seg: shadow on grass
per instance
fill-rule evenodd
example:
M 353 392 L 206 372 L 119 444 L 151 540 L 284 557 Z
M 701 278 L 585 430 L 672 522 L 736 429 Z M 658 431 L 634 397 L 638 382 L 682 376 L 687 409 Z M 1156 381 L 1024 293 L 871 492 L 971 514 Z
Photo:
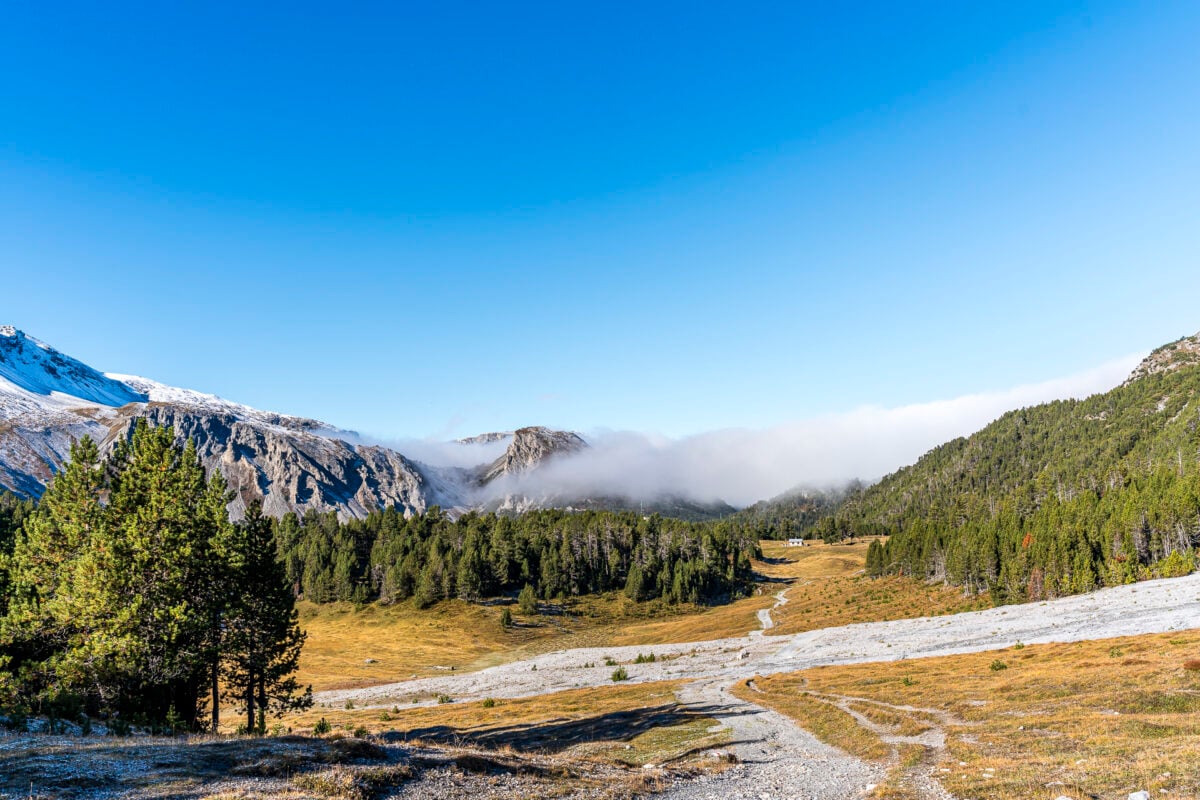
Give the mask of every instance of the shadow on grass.
M 679 726 L 702 718 L 750 713 L 741 709 L 733 711 L 722 705 L 692 706 L 666 704 L 635 710 L 613 712 L 580 719 L 554 719 L 526 724 L 500 725 L 483 728 L 463 728 L 446 725 L 438 725 L 382 734 L 386 741 L 420 740 L 444 743 L 468 743 L 493 749 L 507 747 L 519 752 L 557 753 L 581 743 L 600 741 L 627 741 L 655 728 Z

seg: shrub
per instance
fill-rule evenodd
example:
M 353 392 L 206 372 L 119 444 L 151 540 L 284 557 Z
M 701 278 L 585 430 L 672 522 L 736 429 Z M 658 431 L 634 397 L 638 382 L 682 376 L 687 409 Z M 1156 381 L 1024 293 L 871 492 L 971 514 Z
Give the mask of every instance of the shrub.
M 513 618 L 511 612 L 508 608 L 504 608 L 501 613 L 500 618 L 500 624 L 502 628 L 507 629 L 512 627 L 513 623 Z
M 1025 648 L 1025 644 L 1019 641 L 1013 645 L 1013 649 L 1016 650 L 1020 650 Z
M 452 697 L 446 694 L 439 694 L 437 697 L 438 704 L 447 704 L 455 702 Z
M 352 710 L 356 707 L 351 699 L 347 699 L 344 706 L 345 710 Z
M 635 659 L 634 664 L 655 663 L 656 659 L 655 655 L 652 651 L 649 655 L 639 654 Z
M 623 667 L 618 667 L 612 674 L 611 678 L 613 682 L 618 682 L 627 680 L 629 676 L 625 668 Z
M 1176 549 L 1171 554 L 1154 565 L 1154 571 L 1158 577 L 1169 578 L 1186 576 L 1195 570 L 1195 562 L 1192 556 L 1187 555 Z
M 494 708 L 497 702 L 492 698 L 487 698 L 482 701 L 482 707 L 487 709 Z
M 169 708 L 164 723 L 164 732 L 168 735 L 176 735 L 184 729 L 186 725 L 182 717 L 177 711 L 173 703 Z
M 321 736 L 331 733 L 332 727 L 326 718 L 322 717 L 313 727 L 313 735 Z
M 605 666 L 617 666 L 618 662 L 610 656 L 605 656 L 604 659 Z
M 912 686 L 916 684 L 915 680 L 909 676 L 905 675 L 900 683 L 905 686 Z
M 352 735 L 356 738 L 360 739 L 365 738 L 369 736 L 370 732 L 365 726 L 360 725 L 352 731 Z
M 1004 670 L 1008 668 L 1007 664 L 1001 660 L 997 659 L 990 664 L 989 669 L 994 672 L 998 672 Z

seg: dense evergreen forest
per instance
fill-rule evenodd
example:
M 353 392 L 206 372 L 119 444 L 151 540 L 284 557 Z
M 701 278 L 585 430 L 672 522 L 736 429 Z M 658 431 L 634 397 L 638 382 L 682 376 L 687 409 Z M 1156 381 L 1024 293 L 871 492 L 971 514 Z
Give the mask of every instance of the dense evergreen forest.
M 668 602 L 711 603 L 723 601 L 746 590 L 752 582 L 750 558 L 758 556 L 757 542 L 751 534 L 726 523 L 696 523 L 629 512 L 536 510 L 517 517 L 470 513 L 453 520 L 436 508 L 407 519 L 393 508 L 371 514 L 365 519 L 340 523 L 334 514 L 285 515 L 275 526 L 281 557 L 297 594 L 316 603 L 337 600 L 394 602 L 411 598 L 421 607 L 452 596 L 470 600 L 515 593 L 527 586 L 542 599 L 622 590 L 633 600 L 663 599 Z
M 0 499 L 0 713 L 11 726 L 31 712 L 86 723 L 91 716 L 104 715 L 114 731 L 133 722 L 178 729 L 217 728 L 221 702 L 236 704 L 246 716 L 246 729 L 263 731 L 266 715 L 311 704 L 311 693 L 300 690 L 293 677 L 304 638 L 298 626 L 294 597 L 278 558 L 271 524 L 253 504 L 240 524 L 231 524 L 225 507 L 230 497 L 221 475 L 207 476 L 192 445 L 176 448 L 171 428 L 150 429 L 144 422 L 104 460 L 88 437 L 73 446 L 70 460 L 36 505 Z
M 1061 401 L 1010 412 L 976 434 L 938 446 L 912 466 L 904 468 L 854 496 L 816 528 L 828 540 L 854 535 L 891 534 L 886 545 L 872 547 L 868 567 L 873 574 L 894 573 L 946 581 L 973 591 L 990 591 L 998 602 L 1037 600 L 1150 577 L 1185 574 L 1195 569 L 1200 538 L 1200 366 L 1172 361 L 1176 342 L 1147 359 L 1159 369 L 1140 369 L 1135 378 L 1114 390 L 1079 401 Z

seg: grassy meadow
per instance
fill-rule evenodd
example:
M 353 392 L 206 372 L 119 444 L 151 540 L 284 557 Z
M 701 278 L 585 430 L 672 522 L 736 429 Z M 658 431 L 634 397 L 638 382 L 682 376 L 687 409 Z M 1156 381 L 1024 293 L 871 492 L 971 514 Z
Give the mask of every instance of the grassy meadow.
M 824 740 L 867 759 L 891 760 L 898 765 L 880 797 L 919 797 L 911 788 L 914 771 L 931 774 L 956 796 L 992 800 L 1118 797 L 1143 789 L 1158 797 L 1200 797 L 1200 630 L 1062 644 L 1035 645 L 964 655 L 818 668 L 739 683 L 734 694 L 784 713 Z M 935 744 L 913 743 L 925 733 Z

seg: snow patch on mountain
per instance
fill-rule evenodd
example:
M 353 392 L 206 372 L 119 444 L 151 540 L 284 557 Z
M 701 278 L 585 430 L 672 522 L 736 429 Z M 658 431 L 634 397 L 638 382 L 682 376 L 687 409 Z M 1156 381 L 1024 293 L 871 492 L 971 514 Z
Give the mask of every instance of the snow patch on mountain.
M 122 382 L 109 377 L 10 326 L 0 326 L 0 393 L 11 396 L 13 401 L 0 404 L 0 418 L 5 419 L 16 413 L 44 408 L 49 412 L 88 405 L 117 407 L 134 402 L 145 402 L 146 396 Z

